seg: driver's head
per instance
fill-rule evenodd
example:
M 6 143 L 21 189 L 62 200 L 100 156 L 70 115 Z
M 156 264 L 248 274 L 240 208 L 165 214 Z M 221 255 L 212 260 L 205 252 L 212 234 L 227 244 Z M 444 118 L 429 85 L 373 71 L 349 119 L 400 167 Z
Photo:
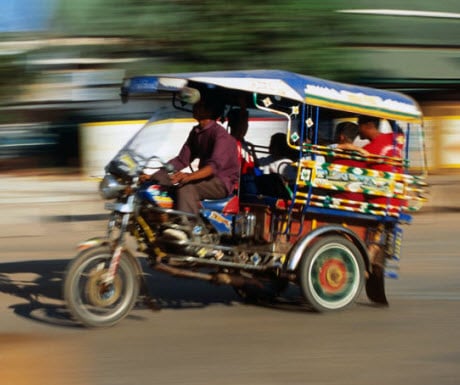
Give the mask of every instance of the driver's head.
M 210 119 L 215 120 L 221 116 L 223 112 L 223 104 L 218 100 L 208 97 L 201 100 L 194 104 L 193 109 L 193 117 L 198 121 Z

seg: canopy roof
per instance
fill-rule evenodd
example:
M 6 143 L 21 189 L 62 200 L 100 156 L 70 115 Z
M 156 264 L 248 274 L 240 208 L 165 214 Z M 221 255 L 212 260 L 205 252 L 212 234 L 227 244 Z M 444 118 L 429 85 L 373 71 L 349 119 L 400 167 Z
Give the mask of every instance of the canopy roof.
M 216 87 L 266 95 L 280 96 L 295 101 L 312 105 L 360 114 L 370 115 L 388 119 L 415 121 L 421 120 L 422 113 L 418 105 L 412 98 L 400 93 L 336 82 L 290 72 L 278 70 L 248 70 L 246 71 L 227 71 L 183 73 L 135 76 L 125 81 L 122 91 L 125 94 L 137 94 L 152 93 L 160 91 L 179 91 L 190 82 L 201 83 L 211 88 Z

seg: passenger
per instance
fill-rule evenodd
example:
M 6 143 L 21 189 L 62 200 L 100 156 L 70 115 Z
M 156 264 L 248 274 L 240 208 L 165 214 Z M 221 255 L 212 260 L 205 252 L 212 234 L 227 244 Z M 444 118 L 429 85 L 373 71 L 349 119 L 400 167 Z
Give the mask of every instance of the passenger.
M 238 158 L 240 165 L 240 176 L 239 191 L 240 195 L 252 194 L 251 195 L 257 194 L 257 188 L 255 178 L 256 175 L 260 175 L 261 171 L 255 166 L 255 154 L 253 150 L 253 145 L 244 139 L 248 129 L 248 111 L 244 108 L 236 108 L 229 111 L 227 115 L 228 123 L 228 127 L 230 127 L 230 134 L 236 139 L 237 145 Z
M 404 135 L 400 132 L 383 133 L 379 131 L 380 119 L 376 117 L 368 116 L 360 116 L 358 120 L 358 131 L 361 139 L 369 140 L 369 143 L 362 148 L 352 144 L 338 145 L 338 148 L 359 151 L 363 156 L 374 155 L 396 158 L 402 160 L 402 156 L 404 140 Z M 402 166 L 393 164 L 389 162 L 376 162 L 369 159 L 364 165 L 364 167 L 379 171 L 400 173 L 404 172 Z M 374 197 L 368 199 L 370 203 L 389 204 L 400 206 L 404 203 L 400 199 L 381 197 Z
M 318 154 L 311 151 L 315 151 L 316 147 L 317 146 L 311 142 L 313 141 L 309 138 L 306 138 L 306 139 L 303 144 L 304 148 L 308 149 L 306 155 L 304 155 L 303 159 L 308 160 L 314 160 L 318 163 L 322 163 L 326 162 L 326 158 L 324 155 Z M 319 145 L 322 146 L 324 145 Z
M 262 158 L 258 160 L 258 165 L 264 174 L 276 173 L 281 175 L 285 181 L 286 181 L 290 184 L 295 182 L 297 174 L 297 168 L 291 165 L 295 158 L 295 152 L 288 146 L 286 133 L 276 133 L 271 136 L 269 147 L 269 156 Z
M 359 134 L 362 139 L 368 139 L 370 142 L 363 148 L 371 154 L 390 157 L 402 158 L 403 150 L 404 137 L 400 132 L 380 133 L 379 128 L 380 118 L 365 116 L 360 116 L 358 120 L 359 130 Z M 385 257 L 381 245 L 383 241 L 383 229 L 379 229 L 373 236 L 373 241 L 369 246 L 369 256 L 371 263 L 373 277 L 380 277 L 377 284 L 383 286 L 383 276 Z M 396 166 L 388 163 L 382 163 L 368 162 L 366 167 L 375 170 L 389 172 L 403 172 L 402 166 Z M 371 203 L 390 204 L 399 206 L 403 205 L 403 201 L 394 198 L 378 197 L 374 197 L 367 200 Z M 385 297 L 374 297 L 373 291 L 368 291 L 368 295 L 376 302 L 387 304 Z M 368 280 L 367 284 L 371 288 L 374 284 Z
M 350 150 L 354 151 L 359 152 L 361 156 L 366 156 L 370 153 L 361 147 L 356 145 L 356 140 L 359 135 L 359 129 L 358 125 L 352 122 L 345 121 L 347 122 L 342 122 L 337 125 L 335 135 L 335 143 L 329 145 L 329 147 L 333 149 Z M 358 167 L 363 167 L 364 165 L 360 162 Z
M 239 172 L 239 166 L 236 143 L 235 139 L 220 125 L 215 120 L 221 116 L 223 107 L 218 101 L 209 99 L 200 101 L 193 106 L 193 117 L 198 121 L 198 125 L 194 126 L 178 155 L 168 162 L 174 167 L 175 172 L 170 176 L 162 169 L 150 177 L 165 185 L 177 185 L 176 196 L 176 205 L 178 210 L 198 214 L 201 206 L 200 201 L 204 199 L 219 199 L 230 195 L 238 182 Z M 199 161 L 198 170 L 190 173 L 180 171 L 189 166 L 192 161 L 198 157 Z
M 248 129 L 248 111 L 243 108 L 236 108 L 229 111 L 227 115 L 228 123 L 228 127 L 230 127 L 230 133 L 236 140 L 237 144 L 238 156 L 241 166 L 241 175 L 251 174 L 254 172 L 255 162 L 255 157 L 251 148 L 252 145 L 244 139 Z
M 379 131 L 380 119 L 375 117 L 365 116 L 360 116 L 358 120 L 359 132 L 361 139 L 368 139 L 369 143 L 362 148 L 370 153 L 381 156 L 400 158 L 402 161 L 403 151 L 404 137 L 400 132 L 396 133 L 392 132 L 388 133 L 383 133 Z M 395 172 L 399 173 L 403 171 L 402 167 L 386 163 L 381 163 L 369 162 L 368 167 L 376 170 L 390 172 Z
M 362 148 L 370 154 L 388 157 L 398 158 L 402 162 L 404 139 L 404 135 L 400 132 L 396 133 L 392 132 L 386 133 L 379 132 L 380 118 L 365 116 L 360 116 L 358 120 L 359 130 L 359 134 L 362 139 L 368 139 L 369 143 Z M 380 171 L 398 173 L 402 173 L 403 171 L 402 165 L 396 165 L 386 162 L 377 163 L 377 162 L 368 161 L 366 167 L 369 168 Z M 389 204 L 399 206 L 403 204 L 402 200 L 394 198 L 376 197 L 368 200 L 372 203 Z
M 362 156 L 367 156 L 368 152 L 352 144 L 358 135 L 359 129 L 357 124 L 350 122 L 342 122 L 337 125 L 336 130 L 336 143 L 329 146 L 334 149 L 335 148 L 346 150 L 350 150 L 359 151 Z M 332 163 L 337 164 L 344 165 L 348 167 L 354 167 L 365 168 L 367 164 L 363 161 L 338 156 L 333 158 Z M 364 196 L 362 192 L 345 191 L 334 194 L 334 197 L 361 202 L 364 201 Z

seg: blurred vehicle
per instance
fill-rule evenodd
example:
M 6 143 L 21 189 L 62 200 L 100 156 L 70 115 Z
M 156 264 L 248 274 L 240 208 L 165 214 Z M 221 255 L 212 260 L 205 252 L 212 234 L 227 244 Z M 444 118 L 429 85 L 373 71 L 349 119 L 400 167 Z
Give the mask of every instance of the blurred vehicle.
M 25 162 L 29 161 L 35 166 L 39 164 L 43 164 L 49 162 L 53 157 L 58 145 L 58 140 L 57 135 L 46 126 L 34 124 L 25 124 L 23 125 L 8 125 L 0 126 L 0 160 L 6 168 L 15 161 L 23 159 Z
M 54 149 L 57 144 L 57 139 L 56 134 L 50 132 L 48 128 L 33 124 L 33 125 L 11 125 L 0 127 L 0 158 L 8 158 L 33 155 L 46 153 Z
M 215 284 L 229 284 L 245 300 L 273 299 L 291 285 L 298 285 L 308 306 L 319 312 L 344 309 L 355 301 L 364 286 L 370 301 L 386 304 L 383 269 L 374 269 L 369 250 L 372 245 L 378 245 L 382 253 L 387 276 L 395 277 L 400 254 L 402 230 L 400 225 L 411 221 L 410 212 L 419 208 L 423 202 L 425 170 L 421 110 L 412 99 L 402 94 L 338 83 L 288 72 L 259 71 L 193 73 L 135 77 L 127 80 L 122 87 L 122 99 L 149 94 L 170 95 L 171 107 L 156 111 L 149 122 L 122 148 L 106 167 L 100 191 L 111 213 L 106 236 L 89 239 L 78 246 L 80 253 L 69 263 L 64 280 L 64 297 L 71 314 L 84 325 L 95 327 L 114 325 L 129 313 L 141 292 L 146 295 L 142 268 L 134 252 L 143 252 L 153 269 L 178 277 L 202 279 Z M 176 210 L 174 206 L 174 188 L 160 185 L 154 181 L 145 182 L 141 175 L 162 168 L 169 172 L 175 171 L 162 158 L 174 132 L 191 116 L 191 106 L 203 96 L 220 99 L 229 109 L 243 105 L 251 111 L 262 111 L 283 120 L 287 144 L 297 155 L 290 163 L 297 171 L 296 181 L 290 185 L 276 173 L 241 179 L 237 190 L 225 199 L 201 201 L 201 212 L 197 215 Z M 404 137 L 406 145 L 402 157 L 365 156 L 357 152 L 330 148 L 319 141 L 332 136 L 335 122 L 355 119 L 362 113 L 387 120 L 395 135 Z M 367 198 L 383 198 L 383 202 L 375 203 L 370 200 L 357 201 L 339 196 L 337 192 L 358 192 Z M 349 160 L 361 160 L 363 167 L 324 162 L 324 156 Z M 365 168 L 369 163 L 388 165 L 394 172 Z M 128 238 L 134 239 L 137 250 L 129 250 Z

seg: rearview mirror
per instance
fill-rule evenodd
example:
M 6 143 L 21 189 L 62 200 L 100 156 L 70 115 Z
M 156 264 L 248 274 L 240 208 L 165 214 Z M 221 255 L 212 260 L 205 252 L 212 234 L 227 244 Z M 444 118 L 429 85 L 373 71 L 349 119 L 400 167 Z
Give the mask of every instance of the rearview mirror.
M 179 100 L 183 103 L 191 104 L 195 104 L 199 101 L 201 96 L 199 90 L 194 88 L 186 87 L 184 87 L 179 93 Z

